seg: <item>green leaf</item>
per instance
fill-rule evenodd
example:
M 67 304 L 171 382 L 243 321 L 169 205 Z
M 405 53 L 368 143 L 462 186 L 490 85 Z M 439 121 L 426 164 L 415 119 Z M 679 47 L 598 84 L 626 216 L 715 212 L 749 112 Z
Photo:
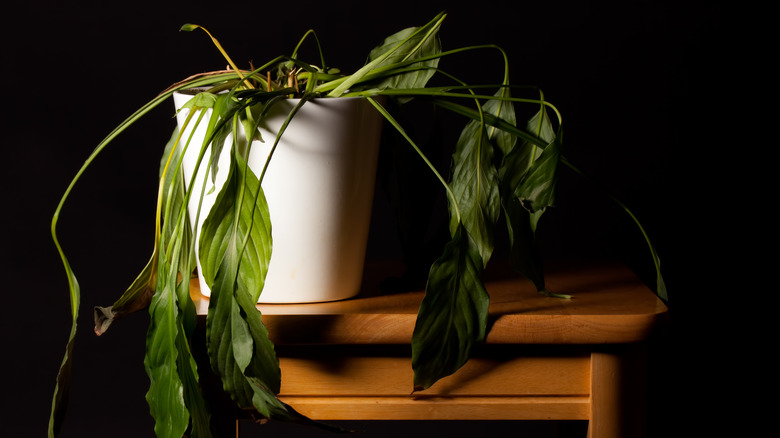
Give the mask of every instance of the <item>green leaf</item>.
M 212 285 L 207 322 L 207 347 L 212 368 L 222 380 L 224 389 L 241 409 L 250 409 L 255 406 L 252 402 L 253 392 L 243 373 L 242 364 L 237 361 L 236 354 L 240 355 L 243 351 L 234 351 L 237 344 L 234 339 L 242 336 L 249 330 L 245 328 L 239 334 L 234 331 L 236 325 L 247 324 L 241 318 L 235 295 L 235 278 L 234 274 L 237 267 L 235 247 L 232 247 L 230 253 L 227 253 Z M 277 387 L 280 383 L 280 371 L 276 370 L 263 377 Z M 264 409 L 262 405 L 259 409 L 262 415 Z M 248 353 L 252 353 L 251 348 Z
M 93 313 L 95 323 L 94 332 L 99 336 L 105 333 L 113 322 L 127 315 L 148 307 L 154 294 L 154 288 L 153 284 L 156 282 L 157 268 L 157 260 L 158 256 L 156 250 L 142 271 L 136 278 L 126 291 L 110 306 L 104 307 L 95 305 Z
M 511 196 L 519 198 L 530 212 L 541 211 L 554 204 L 555 190 L 555 185 L 557 181 L 557 173 L 561 157 L 560 152 L 561 135 L 555 133 L 546 110 L 543 108 L 530 119 L 527 126 L 528 130 L 547 143 L 547 147 L 543 149 L 527 142 L 523 142 L 509 153 L 502 164 L 500 176 L 504 187 L 502 196 L 506 197 Z
M 190 284 L 189 279 L 195 267 L 195 259 L 192 236 L 192 229 L 189 222 L 186 203 L 180 201 L 172 203 L 178 207 L 169 210 L 173 213 L 166 214 L 166 222 L 175 222 L 179 225 L 170 232 L 169 236 L 163 233 L 163 242 L 170 241 L 168 245 L 162 245 L 166 252 L 171 251 L 166 259 L 171 261 L 168 280 L 171 284 L 176 284 L 176 301 L 179 309 L 177 318 L 178 324 L 178 332 L 176 337 L 177 359 L 177 369 L 182 386 L 185 404 L 190 414 L 191 428 L 190 436 L 194 438 L 206 438 L 211 437 L 210 421 L 211 417 L 210 411 L 201 391 L 197 365 L 190 349 L 190 340 L 197 324 L 197 315 L 194 304 L 190 295 Z M 183 189 L 183 179 L 180 175 L 176 180 L 175 184 L 179 189 Z
M 178 308 L 176 300 L 175 285 L 163 280 L 164 284 L 160 284 L 150 304 L 151 319 L 147 337 L 146 352 L 144 363 L 150 382 L 150 387 L 146 396 L 151 415 L 155 420 L 155 433 L 158 438 L 181 438 L 189 425 L 189 413 L 184 400 L 184 388 L 178 372 L 179 353 L 176 340 L 180 334 L 178 315 Z
M 268 207 L 258 179 L 247 165 L 245 160 L 234 149 L 226 183 L 218 195 L 212 211 L 204 224 L 201 239 L 215 244 L 200 247 L 208 252 L 202 263 L 217 263 L 209 268 L 214 274 L 207 318 L 207 347 L 212 367 L 222 379 L 223 388 L 242 409 L 254 409 L 264 417 L 314 425 L 328 429 L 341 430 L 312 421 L 277 399 L 281 384 L 281 372 L 274 348 L 256 305 L 270 259 L 271 241 Z
M 348 77 L 329 93 L 329 96 L 338 97 L 345 93 L 354 85 L 363 80 L 365 76 L 370 74 L 378 69 L 387 68 L 388 63 L 395 64 L 416 54 L 421 47 L 425 47 L 428 51 L 431 44 L 438 44 L 428 39 L 435 39 L 437 33 L 446 14 L 441 13 L 425 25 L 418 28 L 414 28 L 409 33 L 382 52 L 375 52 L 373 59 L 370 59 L 368 63 Z
M 151 414 L 155 420 L 155 430 L 158 436 L 181 436 L 188 428 L 192 419 L 191 435 L 199 437 L 210 437 L 208 409 L 200 390 L 197 367 L 189 347 L 189 338 L 193 332 L 196 320 L 194 305 L 189 295 L 189 279 L 194 267 L 194 263 L 191 230 L 187 213 L 186 194 L 183 175 L 180 170 L 182 154 L 179 145 L 180 134 L 175 130 L 171 140 L 166 146 L 160 168 L 160 183 L 158 199 L 158 217 L 163 216 L 155 247 L 158 271 L 153 277 L 157 279 L 156 290 L 150 305 L 151 322 L 147 336 L 147 353 L 144 361 L 150 380 L 150 386 L 147 396 Z
M 369 54 L 369 61 L 380 60 L 375 66 L 376 69 L 402 62 L 423 58 L 428 60 L 406 66 L 410 70 L 406 73 L 394 75 L 385 78 L 372 87 L 382 90 L 387 88 L 402 89 L 423 88 L 431 77 L 435 74 L 435 70 L 439 62 L 437 55 L 441 53 L 441 44 L 437 34 L 438 27 L 434 27 L 432 32 L 424 33 L 418 32 L 419 28 L 415 27 L 405 29 L 386 38 L 381 45 L 374 48 Z
M 187 187 L 182 166 L 183 156 L 178 127 L 176 127 L 169 142 L 166 146 L 160 165 L 160 177 L 162 181 L 160 192 L 162 215 L 162 220 L 159 243 L 160 247 L 171 254 L 171 263 L 176 262 L 181 280 L 177 289 L 180 309 L 193 305 L 192 311 L 194 316 L 194 306 L 189 295 L 189 283 L 185 280 L 191 277 L 196 267 L 194 256 L 194 241 L 187 206 L 188 202 Z
M 262 290 L 271 253 L 272 244 L 270 232 L 271 223 L 266 200 L 257 178 L 248 167 L 246 171 L 233 169 L 228 175 L 228 179 L 217 198 L 202 227 L 199 248 L 203 275 L 208 284 L 213 283 L 218 269 L 227 251 L 232 248 L 234 251 L 243 250 L 237 279 L 240 289 L 248 291 L 256 302 Z M 233 247 L 236 235 L 245 236 L 249 235 L 245 250 L 240 247 Z M 237 156 L 232 153 L 234 162 Z
M 176 234 L 181 239 L 184 247 L 188 248 L 191 235 L 187 214 L 184 210 L 186 192 L 183 175 L 180 171 L 181 148 L 178 147 L 179 131 L 176 127 L 165 147 L 160 166 L 160 172 L 161 184 L 158 202 L 161 208 L 165 207 L 166 213 L 162 226 L 161 235 L 155 242 L 152 256 L 142 271 L 124 293 L 111 306 L 105 307 L 96 306 L 94 309 L 95 333 L 102 336 L 113 322 L 127 315 L 148 307 L 156 287 L 159 249 L 159 245 L 165 245 L 172 240 L 172 235 Z M 183 278 L 188 278 L 194 267 L 194 260 L 190 262 L 189 253 L 182 253 L 185 258 L 179 262 L 183 268 L 181 274 Z M 178 233 L 180 214 L 186 223 L 181 226 L 181 234 Z M 177 170 L 167 172 L 169 167 Z
M 500 170 L 502 207 L 506 216 L 510 242 L 510 262 L 513 268 L 530 280 L 540 292 L 550 295 L 555 295 L 546 290 L 541 257 L 538 256 L 535 234 L 538 221 L 548 206 L 553 205 L 558 166 L 560 159 L 560 135 L 556 135 L 544 108 L 528 121 L 527 129 L 549 144 L 543 149 L 527 141 L 523 141 L 512 149 L 505 157 Z
M 516 125 L 516 115 L 513 102 L 510 100 L 511 94 L 509 87 L 502 87 L 493 95 L 497 98 L 487 100 L 482 106 L 483 117 L 485 115 L 492 116 L 496 119 L 511 125 Z M 510 132 L 491 125 L 487 123 L 488 136 L 499 158 L 507 155 L 514 147 L 517 142 L 517 137 Z
M 185 404 L 190 413 L 191 421 L 191 436 L 194 438 L 207 438 L 211 437 L 210 421 L 211 417 L 208 405 L 201 391 L 198 372 L 197 368 L 197 364 L 190 349 L 188 331 L 186 327 L 183 327 L 176 339 L 177 347 L 179 353 L 177 366 L 183 387 Z M 186 321 L 186 317 L 181 319 Z
M 247 311 L 238 306 L 240 299 L 252 304 L 249 315 L 257 311 L 254 307 L 262 288 L 271 254 L 270 220 L 266 201 L 257 178 L 238 154 L 233 153 L 228 176 L 203 226 L 201 238 L 201 264 L 214 277 L 208 281 L 211 287 L 210 306 L 207 321 L 207 343 L 213 369 L 221 376 L 225 389 L 241 408 L 252 408 L 254 390 L 243 374 L 250 364 L 264 385 L 276 394 L 279 390 L 281 377 L 273 347 L 259 318 L 252 321 L 261 327 L 249 328 L 247 320 Z M 265 414 L 268 410 L 266 406 L 258 406 L 258 410 Z
M 545 284 L 542 261 L 537 249 L 535 231 L 541 212 L 532 213 L 526 209 L 518 198 L 512 196 L 503 206 L 506 219 L 510 246 L 509 260 L 512 267 L 532 282 L 538 291 L 545 291 Z
M 484 340 L 486 333 L 489 297 L 481 279 L 482 271 L 482 262 L 464 227 L 460 226 L 456 228 L 452 239 L 447 245 L 441 258 L 435 262 L 431 269 L 424 299 L 420 307 L 412 339 L 412 364 L 414 371 L 414 391 L 427 389 L 437 381 L 455 372 L 468 360 L 475 345 Z
M 469 122 L 461 134 L 454 153 L 452 175 L 449 183 L 461 214 L 460 221 L 455 214 L 450 214 L 450 230 L 453 235 L 458 227 L 464 226 L 478 249 L 484 264 L 490 259 L 494 245 L 494 228 L 500 209 L 497 172 L 493 164 L 493 151 L 483 125 L 475 122 Z M 451 205 L 454 199 L 449 199 Z
M 450 183 L 454 198 L 449 200 L 451 212 L 459 208 L 461 216 L 450 214 L 450 230 L 452 234 L 461 223 L 465 227 L 477 248 L 484 265 L 488 263 L 494 247 L 494 229 L 500 213 L 499 177 L 494 162 L 494 144 L 500 150 L 509 150 L 514 139 L 510 134 L 487 125 L 481 120 L 472 120 L 467 123 L 458 140 L 453 157 L 453 165 Z M 514 113 L 511 103 L 500 100 L 488 100 L 482 107 L 483 113 L 502 118 L 510 122 L 514 122 Z M 505 91 L 499 90 L 502 95 Z
M 212 183 L 216 180 L 216 176 L 218 172 L 218 159 L 222 152 L 227 136 L 232 132 L 230 123 L 233 105 L 228 95 L 218 95 L 211 112 L 201 148 L 205 148 L 210 145 L 210 156 L 209 167 Z
M 71 298 L 72 315 L 71 328 L 66 346 L 65 353 L 61 362 L 56 381 L 56 385 L 54 390 L 50 415 L 48 429 L 48 437 L 52 438 L 58 435 L 67 410 L 71 385 L 70 381 L 73 359 L 73 354 L 77 329 L 77 320 L 80 298 L 80 289 L 77 281 L 65 257 L 61 253 L 66 271 L 70 282 Z
M 169 98 L 174 91 L 189 88 L 212 85 L 237 78 L 237 73 L 229 72 L 195 77 L 176 84 L 154 98 L 129 116 L 106 136 L 94 149 L 69 184 L 60 200 L 51 220 L 50 231 L 52 239 L 60 256 L 68 282 L 72 324 L 64 356 L 59 369 L 53 396 L 49 420 L 49 436 L 54 438 L 59 432 L 68 403 L 74 344 L 77 331 L 77 321 L 80 305 L 81 297 L 79 284 L 59 241 L 57 229 L 61 212 L 75 186 L 85 172 L 92 164 L 96 158 L 114 139 L 153 109 Z
M 432 102 L 436 105 L 456 113 L 470 118 L 474 120 L 480 120 L 484 119 L 485 123 L 508 133 L 518 138 L 540 147 L 543 148 L 548 144 L 534 135 L 502 119 L 487 113 L 481 113 L 472 108 L 443 99 L 433 98 Z M 528 100 L 512 98 L 512 101 L 518 101 L 523 102 Z M 448 94 L 438 92 L 435 94 Z

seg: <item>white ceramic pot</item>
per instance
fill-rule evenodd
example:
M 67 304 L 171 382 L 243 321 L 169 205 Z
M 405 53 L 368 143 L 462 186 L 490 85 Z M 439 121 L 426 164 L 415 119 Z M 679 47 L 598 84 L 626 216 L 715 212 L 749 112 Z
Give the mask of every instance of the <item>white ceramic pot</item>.
M 362 98 L 320 98 L 305 103 L 286 130 L 273 156 L 262 183 L 269 207 L 272 226 L 273 249 L 266 281 L 259 303 L 296 303 L 334 301 L 352 297 L 359 292 L 363 271 L 373 197 L 382 118 L 373 106 Z M 263 142 L 254 141 L 250 151 L 249 166 L 259 176 L 280 126 L 296 102 L 291 99 L 277 104 L 261 127 Z M 215 190 L 205 195 L 197 226 L 196 251 L 198 247 L 199 231 L 227 176 L 228 156 L 224 152 L 220 158 Z M 193 171 L 205 130 L 207 116 L 198 128 L 184 157 L 183 170 L 188 182 Z M 189 206 L 190 217 L 194 219 L 206 166 L 201 165 Z M 174 93 L 176 109 L 181 108 L 193 95 Z M 178 112 L 177 119 L 180 128 L 189 110 Z M 201 292 L 208 297 L 210 289 L 200 277 Z M 192 129 L 188 127 L 182 138 L 186 139 Z M 228 137 L 224 150 L 233 141 Z

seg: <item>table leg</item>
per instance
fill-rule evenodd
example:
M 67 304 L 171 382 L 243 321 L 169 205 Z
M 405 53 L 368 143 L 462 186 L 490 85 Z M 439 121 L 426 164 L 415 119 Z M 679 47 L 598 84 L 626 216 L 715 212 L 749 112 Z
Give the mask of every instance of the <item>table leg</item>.
M 644 345 L 638 344 L 611 346 L 594 350 L 591 354 L 591 414 L 588 431 L 588 438 L 645 437 L 645 376 Z

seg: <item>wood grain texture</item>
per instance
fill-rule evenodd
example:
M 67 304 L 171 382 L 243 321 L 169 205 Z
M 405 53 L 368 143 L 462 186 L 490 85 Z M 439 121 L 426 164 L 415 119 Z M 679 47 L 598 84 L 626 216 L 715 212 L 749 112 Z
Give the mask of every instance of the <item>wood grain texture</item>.
M 580 263 L 549 264 L 547 271 L 547 281 L 550 291 L 573 295 L 571 300 L 547 297 L 536 292 L 530 282 L 502 267 L 487 270 L 485 284 L 491 297 L 490 312 L 490 330 L 487 337 L 487 344 L 606 344 L 639 342 L 645 340 L 667 317 L 667 307 L 631 271 L 620 264 Z M 424 295 L 424 291 L 392 292 L 382 290 L 382 280 L 402 274 L 402 267 L 394 262 L 368 261 L 362 292 L 354 299 L 328 303 L 258 305 L 274 342 L 278 344 L 409 344 L 419 306 Z M 191 287 L 199 313 L 204 315 L 209 301 L 199 294 L 195 280 Z
M 503 267 L 488 269 L 485 284 L 491 297 L 488 338 L 464 367 L 427 390 L 413 395 L 410 342 L 419 305 L 424 295 L 424 290 L 391 291 L 382 288 L 384 279 L 402 275 L 401 265 L 392 262 L 368 261 L 361 293 L 354 299 L 328 303 L 258 305 L 277 350 L 283 375 L 280 398 L 303 414 L 318 420 L 452 420 L 471 419 L 494 420 L 589 420 L 589 436 L 599 438 L 625 436 L 624 431 L 639 431 L 643 413 L 637 409 L 639 396 L 627 383 L 645 379 L 641 367 L 629 364 L 625 346 L 641 346 L 668 317 L 666 306 L 630 271 L 621 265 L 597 263 L 565 263 L 548 265 L 546 278 L 549 290 L 574 296 L 570 301 L 538 294 L 529 282 Z M 190 290 L 202 319 L 208 307 L 208 299 L 200 295 L 194 280 Z
M 287 397 L 283 399 L 304 415 L 323 420 L 509 420 L 585 420 L 589 418 L 589 397 L 551 397 L 478 397 L 426 398 L 412 399 L 400 397 Z
M 412 372 L 409 356 L 371 356 L 341 352 L 337 355 L 327 356 L 314 353 L 305 357 L 301 354 L 292 357 L 284 350 L 280 359 L 283 376 L 281 392 L 283 396 L 327 395 L 338 396 L 364 396 L 378 394 L 411 398 L 419 396 L 430 397 L 491 396 L 540 396 L 547 395 L 580 396 L 590 394 L 590 358 L 586 356 L 566 356 L 536 357 L 524 355 L 507 358 L 474 357 L 455 375 L 445 378 L 423 393 L 412 394 Z

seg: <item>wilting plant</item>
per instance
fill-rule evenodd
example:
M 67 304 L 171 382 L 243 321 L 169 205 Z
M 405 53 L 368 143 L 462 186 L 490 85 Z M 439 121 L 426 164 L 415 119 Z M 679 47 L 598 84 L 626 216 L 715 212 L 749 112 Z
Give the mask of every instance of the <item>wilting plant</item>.
M 182 30 L 204 30 L 231 65 L 230 69 L 195 75 L 173 85 L 126 119 L 97 146 L 67 188 L 52 219 L 51 232 L 65 268 L 70 288 L 72 329 L 58 377 L 50 420 L 50 437 L 57 434 L 64 414 L 80 300 L 80 288 L 58 239 L 56 229 L 60 213 L 76 182 L 110 141 L 178 90 L 201 89 L 188 103 L 188 124 L 207 124 L 204 144 L 191 144 L 177 128 L 166 145 L 160 167 L 153 253 L 143 271 L 112 306 L 95 308 L 96 333 L 103 333 L 115 319 L 148 307 L 151 316 L 144 364 L 151 382 L 147 397 L 158 437 L 211 436 L 208 408 L 199 384 L 198 367 L 190 350 L 196 316 L 188 281 L 196 267 L 192 223 L 196 223 L 186 209 L 194 188 L 181 169 L 183 151 L 190 147 L 200 148 L 199 164 L 214 172 L 215 157 L 225 148 L 231 150 L 228 179 L 200 231 L 200 257 L 202 272 L 211 288 L 206 327 L 206 343 L 211 367 L 222 380 L 223 386 L 240 408 L 253 410 L 267 418 L 312 422 L 278 399 L 281 378 L 278 360 L 256 304 L 262 290 L 272 249 L 268 206 L 261 185 L 263 174 L 257 175 L 247 165 L 247 150 L 238 147 L 238 127 L 252 139 L 270 108 L 290 96 L 299 99 L 281 127 L 274 146 L 300 108 L 313 99 L 361 97 L 370 103 L 417 154 L 445 190 L 449 214 L 449 241 L 430 269 L 412 340 L 413 390 L 424 390 L 440 379 L 457 371 L 486 336 L 489 298 L 481 277 L 494 249 L 495 231 L 503 214 L 508 233 L 511 265 L 542 293 L 556 295 L 546 289 L 540 258 L 536 252 L 535 231 L 542 214 L 553 204 L 558 171 L 561 164 L 580 172 L 561 156 L 561 113 L 535 88 L 531 96 L 515 97 L 516 90 L 528 94 L 529 87 L 514 87 L 509 81 L 507 53 L 495 44 L 443 50 L 437 35 L 446 15 L 440 14 L 424 26 L 405 29 L 391 36 L 371 51 L 364 66 L 349 75 L 327 66 L 315 32 L 308 31 L 290 56 L 279 56 L 256 68 L 241 70 L 209 33 L 198 25 L 183 25 Z M 450 176 L 441 175 L 383 101 L 401 107 L 414 98 L 464 117 L 466 123 L 455 143 Z M 440 60 L 473 51 L 494 51 L 504 59 L 500 83 L 471 85 L 439 67 Z M 299 47 L 312 37 L 321 55 L 317 66 L 298 57 Z M 658 275 L 657 294 L 667 298 L 657 255 L 645 234 Z M 528 120 L 516 120 L 515 107 L 520 104 L 533 109 Z M 428 85 L 435 76 L 442 85 Z M 234 142 L 225 142 L 231 132 Z

